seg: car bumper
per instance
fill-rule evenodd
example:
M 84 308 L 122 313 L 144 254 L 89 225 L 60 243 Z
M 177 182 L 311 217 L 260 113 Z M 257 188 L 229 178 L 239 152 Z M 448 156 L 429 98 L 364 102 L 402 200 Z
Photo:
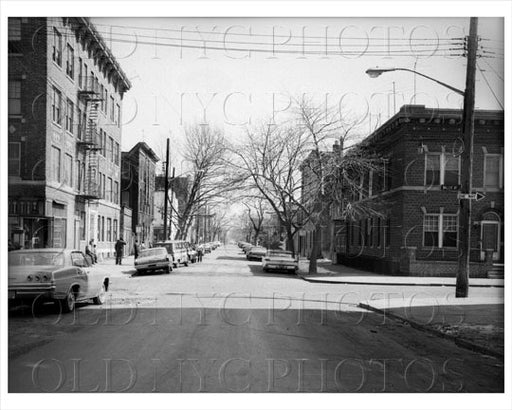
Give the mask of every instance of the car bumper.
M 297 265 L 289 264 L 287 264 L 269 263 L 263 265 L 263 268 L 271 270 L 291 270 L 295 271 L 299 270 Z
M 171 264 L 171 262 L 164 263 L 160 262 L 161 263 L 155 263 L 137 264 L 135 267 L 136 270 L 139 271 L 158 270 L 167 269 Z
M 38 286 L 10 286 L 8 289 L 8 300 L 19 299 L 34 299 L 40 297 L 50 299 L 54 299 L 56 296 L 55 288 L 56 289 L 55 285 L 42 285 Z

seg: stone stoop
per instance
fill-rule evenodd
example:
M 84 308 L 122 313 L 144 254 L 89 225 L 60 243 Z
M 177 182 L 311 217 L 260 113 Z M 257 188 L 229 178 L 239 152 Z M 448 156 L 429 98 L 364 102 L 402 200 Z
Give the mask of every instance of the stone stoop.
M 492 269 L 487 272 L 487 277 L 490 279 L 504 279 L 504 264 L 493 264 Z

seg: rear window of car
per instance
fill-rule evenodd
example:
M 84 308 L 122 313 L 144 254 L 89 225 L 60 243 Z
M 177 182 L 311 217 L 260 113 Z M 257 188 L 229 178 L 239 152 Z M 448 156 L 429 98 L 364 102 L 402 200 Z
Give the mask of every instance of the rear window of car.
M 10 266 L 46 266 L 50 265 L 57 266 L 64 266 L 65 262 L 65 257 L 63 253 L 59 252 L 21 252 L 19 253 L 10 253 L 8 256 L 8 262 Z
M 292 257 L 292 253 L 291 252 L 283 251 L 270 251 L 266 254 L 269 256 L 282 257 Z
M 166 249 L 162 247 L 163 248 L 154 248 L 143 250 L 140 252 L 139 257 L 143 257 L 160 256 L 168 254 Z

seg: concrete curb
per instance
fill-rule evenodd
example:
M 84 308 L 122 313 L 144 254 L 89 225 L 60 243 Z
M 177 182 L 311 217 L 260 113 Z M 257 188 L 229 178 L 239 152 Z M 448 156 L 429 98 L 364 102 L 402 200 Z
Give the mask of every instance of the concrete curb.
M 376 308 L 370 305 L 359 302 L 358 307 L 387 316 L 395 320 L 403 322 L 418 330 L 430 333 L 436 336 L 451 340 L 460 347 L 479 353 L 488 355 L 502 359 L 504 359 L 504 353 L 473 343 L 465 339 L 445 333 L 435 329 L 430 328 L 422 324 L 410 320 L 383 309 Z
M 312 277 L 302 276 L 304 275 L 298 275 L 302 280 L 312 283 L 317 283 L 340 284 L 366 285 L 383 286 L 421 286 L 426 287 L 430 286 L 445 287 L 455 287 L 455 284 L 428 283 L 421 284 L 419 283 L 386 282 L 386 283 L 379 282 L 363 281 L 346 281 L 324 280 L 317 280 Z M 470 287 L 474 287 L 489 288 L 491 287 L 504 288 L 504 285 L 497 285 L 475 284 L 471 285 L 470 283 Z

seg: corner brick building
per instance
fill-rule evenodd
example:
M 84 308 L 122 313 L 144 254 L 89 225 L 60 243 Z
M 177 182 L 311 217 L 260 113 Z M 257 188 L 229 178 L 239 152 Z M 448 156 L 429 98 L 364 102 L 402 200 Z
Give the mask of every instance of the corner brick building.
M 363 189 L 354 200 L 366 203 L 367 207 L 378 212 L 370 217 L 363 216 L 357 220 L 337 220 L 335 242 L 338 262 L 348 265 L 387 274 L 430 276 L 456 276 L 458 265 L 459 202 L 457 198 L 460 186 L 462 139 L 462 111 L 449 109 L 431 109 L 416 105 L 403 106 L 401 110 L 362 142 L 382 156 L 384 164 L 383 171 L 376 175 L 361 175 L 361 185 Z M 504 256 L 504 195 L 503 174 L 504 118 L 502 111 L 476 110 L 475 117 L 473 175 L 473 191 L 485 195 L 484 199 L 472 202 L 472 212 L 470 254 L 470 276 L 483 277 L 502 272 Z
M 8 234 L 12 243 L 25 248 L 40 247 L 51 247 L 84 249 L 89 240 L 95 241 L 99 257 L 113 254 L 113 246 L 119 233 L 120 207 L 120 170 L 121 110 L 124 93 L 132 86 L 103 39 L 89 19 L 78 17 L 52 18 L 8 18 L 8 137 L 9 211 Z

